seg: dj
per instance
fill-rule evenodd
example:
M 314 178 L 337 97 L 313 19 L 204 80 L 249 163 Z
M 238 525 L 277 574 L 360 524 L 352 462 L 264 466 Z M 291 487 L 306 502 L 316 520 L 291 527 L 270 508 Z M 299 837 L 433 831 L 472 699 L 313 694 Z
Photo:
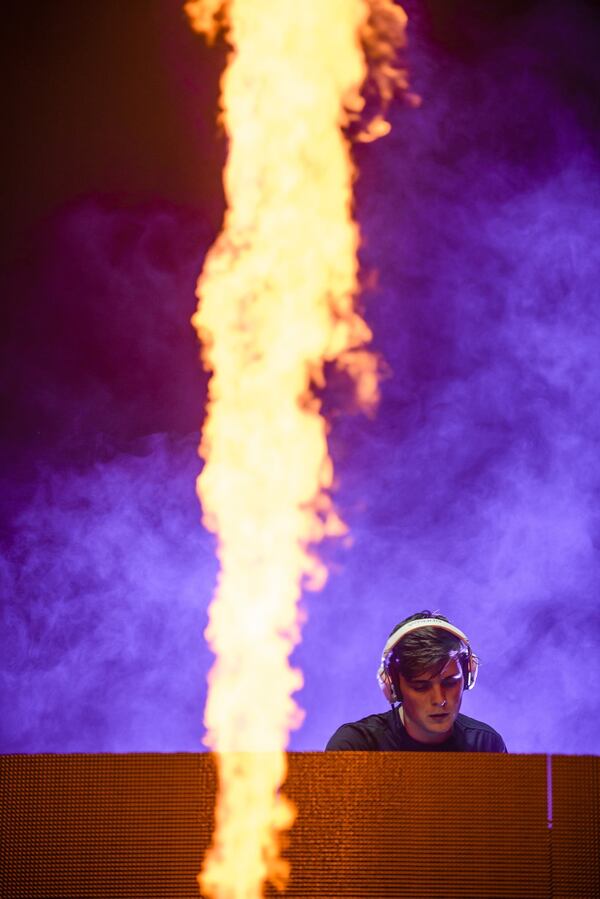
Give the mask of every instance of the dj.
M 391 711 L 370 715 L 356 722 L 342 725 L 329 740 L 326 750 L 507 752 L 502 736 L 488 725 L 459 713 L 464 690 L 471 690 L 477 678 L 478 660 L 472 651 L 467 636 L 443 616 L 426 610 L 409 617 L 394 628 L 384 647 L 377 678 L 385 696 L 392 706 Z

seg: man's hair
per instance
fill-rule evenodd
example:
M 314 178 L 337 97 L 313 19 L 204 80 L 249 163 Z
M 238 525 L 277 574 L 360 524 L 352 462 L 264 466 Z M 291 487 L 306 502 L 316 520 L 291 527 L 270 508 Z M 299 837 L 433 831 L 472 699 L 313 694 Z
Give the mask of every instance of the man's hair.
M 426 669 L 435 668 L 438 673 L 450 659 L 457 658 L 464 670 L 463 660 L 468 654 L 468 650 L 464 643 L 455 635 L 439 627 L 431 626 L 420 628 L 408 633 L 396 644 L 390 656 L 387 668 L 395 686 L 398 687 L 400 674 L 408 680 L 414 679 Z M 409 622 L 420 619 L 433 618 L 449 623 L 447 618 L 439 613 L 424 610 L 408 617 L 395 626 L 391 633 L 390 637 L 401 627 Z

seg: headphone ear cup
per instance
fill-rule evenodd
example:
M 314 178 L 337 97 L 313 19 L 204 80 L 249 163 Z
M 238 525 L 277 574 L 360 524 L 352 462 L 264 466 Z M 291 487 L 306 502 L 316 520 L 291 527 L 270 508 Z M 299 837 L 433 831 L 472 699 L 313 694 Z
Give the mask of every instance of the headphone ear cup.
M 462 661 L 464 682 L 464 689 L 469 690 L 473 688 L 476 681 L 478 669 L 478 659 L 470 650 L 468 656 Z
M 391 678 L 389 672 L 384 670 L 381 675 L 380 680 L 380 685 L 386 699 L 390 703 L 399 701 L 399 697 L 397 693 Z
M 469 666 L 469 658 L 467 657 L 461 659 L 461 665 L 463 676 L 464 687 L 464 691 L 469 690 L 471 686 L 470 681 L 471 680 Z
M 479 661 L 477 656 L 470 652 L 468 661 L 469 667 L 469 689 L 473 688 L 476 682 L 478 671 Z

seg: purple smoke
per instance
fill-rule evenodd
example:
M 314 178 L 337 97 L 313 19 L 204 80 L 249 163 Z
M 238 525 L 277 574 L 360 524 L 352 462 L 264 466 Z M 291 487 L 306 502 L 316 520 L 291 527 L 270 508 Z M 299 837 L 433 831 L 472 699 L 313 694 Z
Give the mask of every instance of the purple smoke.
M 323 592 L 303 600 L 309 617 L 293 660 L 304 670 L 305 725 L 292 738 L 291 749 L 321 749 L 338 724 L 386 707 L 374 679 L 382 644 L 396 621 L 421 608 L 439 609 L 469 634 L 482 663 L 478 684 L 462 710 L 497 727 L 513 752 L 598 753 L 600 703 L 589 687 L 600 679 L 598 466 L 600 350 L 597 219 L 600 179 L 594 121 L 585 87 L 597 71 L 593 23 L 584 6 L 544 5 L 545 12 L 509 18 L 462 55 L 435 41 L 416 15 L 409 58 L 414 89 L 424 97 L 421 109 L 398 108 L 390 137 L 358 150 L 357 212 L 363 232 L 362 271 L 378 271 L 378 283 L 362 298 L 378 349 L 390 368 L 378 416 L 372 421 L 348 414 L 335 388 L 325 397 L 333 425 L 331 440 L 339 485 L 338 506 L 352 529 L 353 547 L 325 547 L 333 571 Z M 201 527 L 193 480 L 199 469 L 196 447 L 205 389 L 189 321 L 195 275 L 212 235 L 199 217 L 164 201 L 125 211 L 116 200 L 77 202 L 41 231 L 48 244 L 32 272 L 15 274 L 14 291 L 43 298 L 26 304 L 37 316 L 16 318 L 8 375 L 20 436 L 5 440 L 3 559 L 2 563 L 2 752 L 198 750 L 209 653 L 201 637 L 216 573 L 213 539 Z

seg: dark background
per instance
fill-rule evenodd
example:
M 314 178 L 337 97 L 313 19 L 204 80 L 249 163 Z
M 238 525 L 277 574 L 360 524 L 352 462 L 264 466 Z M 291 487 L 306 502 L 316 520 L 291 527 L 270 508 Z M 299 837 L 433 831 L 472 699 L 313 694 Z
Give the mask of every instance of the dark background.
M 498 727 L 513 751 L 598 752 L 600 655 L 598 475 L 600 342 L 598 299 L 598 104 L 600 25 L 595 4 L 580 2 L 414 2 L 408 3 L 411 86 L 424 100 L 418 109 L 397 103 L 387 139 L 357 147 L 356 213 L 363 232 L 362 267 L 377 283 L 362 295 L 364 311 L 389 370 L 377 419 L 363 420 L 334 389 L 327 398 L 340 509 L 354 534 L 354 548 L 325 547 L 333 572 L 323 594 L 306 596 L 307 622 L 295 659 L 305 672 L 306 726 L 292 738 L 292 749 L 319 749 L 339 723 L 384 707 L 373 678 L 382 644 L 395 622 L 421 607 L 439 609 L 467 631 L 483 660 L 479 684 L 463 710 Z M 220 178 L 226 143 L 215 122 L 223 45 L 209 48 L 189 29 L 178 2 L 83 3 L 63 1 L 57 4 L 10 4 L 4 15 L 4 219 L 2 227 L 1 660 L 0 750 L 7 752 L 199 749 L 208 652 L 202 637 L 216 570 L 213 539 L 202 529 L 194 485 L 206 386 L 190 321 L 202 257 L 217 233 L 224 210 Z

